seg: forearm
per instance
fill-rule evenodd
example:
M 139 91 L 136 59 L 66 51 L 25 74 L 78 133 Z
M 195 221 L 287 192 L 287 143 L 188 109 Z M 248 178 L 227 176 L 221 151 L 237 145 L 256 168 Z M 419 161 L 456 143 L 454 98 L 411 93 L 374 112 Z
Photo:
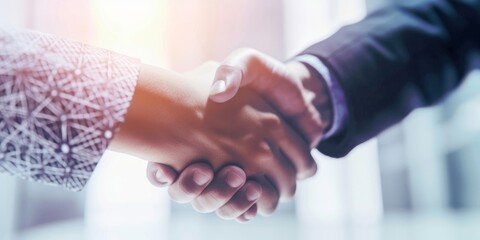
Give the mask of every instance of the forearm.
M 12 30 L 0 30 L 0 171 L 6 171 L 23 178 L 61 186 L 74 190 L 79 190 L 84 186 L 121 122 L 131 99 L 138 74 L 139 61 L 133 59 L 54 36 L 35 32 Z

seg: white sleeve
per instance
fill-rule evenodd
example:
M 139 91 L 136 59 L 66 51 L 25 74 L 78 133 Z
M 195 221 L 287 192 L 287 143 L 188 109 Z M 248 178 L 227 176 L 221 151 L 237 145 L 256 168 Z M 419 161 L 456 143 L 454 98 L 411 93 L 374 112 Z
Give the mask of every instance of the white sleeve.
M 0 171 L 8 172 L 21 178 L 64 187 L 74 191 L 80 191 L 86 183 L 123 119 L 134 91 L 140 64 L 138 60 L 54 36 L 28 31 L 0 29 Z

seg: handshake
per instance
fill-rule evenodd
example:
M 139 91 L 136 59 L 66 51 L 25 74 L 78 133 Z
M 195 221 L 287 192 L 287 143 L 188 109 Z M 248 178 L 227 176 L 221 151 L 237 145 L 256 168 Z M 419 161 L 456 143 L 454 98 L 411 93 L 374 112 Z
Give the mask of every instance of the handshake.
M 216 212 L 220 217 L 244 222 L 253 219 L 257 213 L 268 215 L 276 209 L 278 202 L 292 198 L 295 192 L 297 180 L 313 176 L 318 168 L 310 153 L 311 149 L 316 146 L 332 123 L 332 108 L 325 83 L 310 71 L 306 64 L 295 61 L 284 63 L 251 49 L 240 49 L 231 54 L 223 63 L 208 63 L 190 72 L 179 74 L 148 66 L 142 66 L 136 89 L 124 122 L 119 132 L 110 145 L 111 149 L 131 154 L 149 161 L 147 172 L 148 179 L 156 186 L 169 186 L 169 194 L 173 200 L 183 203 L 191 202 L 198 212 Z
M 178 202 L 191 203 L 198 212 L 215 212 L 223 218 L 247 221 L 259 214 L 272 214 L 280 200 L 286 200 L 294 196 L 297 180 L 315 175 L 316 165 L 310 153 L 311 148 L 317 147 L 325 154 L 335 157 L 343 156 L 356 146 L 403 119 L 414 109 L 437 103 L 457 88 L 468 73 L 478 67 L 478 29 L 480 6 L 479 1 L 430 1 L 420 5 L 381 10 L 358 23 L 343 28 L 329 38 L 306 49 L 297 60 L 283 63 L 254 50 L 242 49 L 232 53 L 222 64 L 208 63 L 188 73 L 179 74 L 142 64 L 138 75 L 138 61 L 48 35 L 29 32 L 0 30 L 0 106 L 0 169 L 28 179 L 64 186 L 77 190 L 81 189 L 109 141 L 110 149 L 134 155 L 150 161 L 147 172 L 149 180 L 157 186 L 168 186 L 171 197 Z M 120 129 L 113 139 L 110 129 L 124 119 Z M 137 84 L 131 102 L 130 97 L 136 79 Z M 128 113 L 124 113 L 129 101 Z

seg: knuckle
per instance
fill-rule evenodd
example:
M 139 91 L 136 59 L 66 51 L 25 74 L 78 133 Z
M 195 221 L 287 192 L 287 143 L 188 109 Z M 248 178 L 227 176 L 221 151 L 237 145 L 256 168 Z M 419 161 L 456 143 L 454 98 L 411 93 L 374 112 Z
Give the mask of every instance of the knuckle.
M 267 141 L 261 140 L 253 139 L 249 141 L 245 144 L 248 144 L 248 155 L 244 155 L 243 158 L 248 159 L 255 159 L 255 162 L 264 163 L 271 162 L 272 156 L 272 150 L 270 145 Z M 246 171 L 245 173 L 248 175 L 252 173 L 248 170 L 248 166 L 243 166 Z
M 262 122 L 265 126 L 266 127 L 272 127 L 277 128 L 281 126 L 282 126 L 282 120 L 278 115 L 271 113 L 267 114 L 266 113 Z
M 261 127 L 266 130 L 266 133 L 272 135 L 276 137 L 283 137 L 283 130 L 282 132 L 283 126 L 283 122 L 281 118 L 275 114 L 271 113 L 273 114 L 266 114 L 263 118 L 261 122 Z
M 273 154 L 270 145 L 266 142 L 261 142 L 256 145 L 256 146 L 254 158 L 262 165 L 265 164 L 270 164 L 274 161 L 276 161 L 273 158 Z
M 257 144 L 257 152 L 259 153 L 260 157 L 270 157 L 271 153 L 271 148 L 267 141 L 262 141 Z

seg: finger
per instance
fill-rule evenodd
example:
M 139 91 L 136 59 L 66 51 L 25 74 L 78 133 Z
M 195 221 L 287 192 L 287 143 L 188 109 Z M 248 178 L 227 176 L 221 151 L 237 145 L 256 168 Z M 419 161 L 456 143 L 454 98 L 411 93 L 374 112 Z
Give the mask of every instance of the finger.
M 286 159 L 284 155 L 280 151 L 279 147 L 272 143 L 260 143 L 260 147 L 264 153 L 258 156 L 260 162 L 259 166 L 263 166 L 261 170 L 265 173 L 265 177 L 272 182 L 275 187 L 278 191 L 281 201 L 285 201 L 291 199 L 295 193 L 296 187 L 296 172 L 294 167 L 290 161 Z M 249 173 L 252 171 L 251 169 Z
M 274 157 L 273 155 L 274 160 L 271 163 L 271 165 L 275 171 L 273 174 L 268 174 L 264 176 L 273 183 L 279 191 L 280 201 L 287 201 L 293 198 L 295 194 L 296 190 L 296 175 L 295 170 L 289 161 L 283 156 L 278 149 L 273 149 Z
M 237 93 L 240 87 L 248 85 L 254 89 L 261 91 L 266 89 L 271 73 L 268 69 L 277 69 L 281 66 L 276 67 L 275 65 L 281 63 L 266 55 L 252 49 L 239 49 L 231 54 L 220 66 L 217 70 L 210 94 L 210 99 L 216 102 L 221 103 L 228 101 Z
M 262 189 L 260 185 L 254 181 L 250 180 L 237 192 L 229 202 L 216 211 L 218 216 L 224 219 L 233 219 L 237 218 L 244 213 L 257 202 L 260 198 L 262 193 Z
M 281 152 L 287 159 L 295 167 L 296 173 L 296 177 L 299 179 L 304 179 L 312 176 L 316 173 L 317 169 L 317 165 L 314 159 L 311 154 L 309 146 L 301 136 L 296 132 L 287 124 L 282 120 L 282 125 L 273 135 L 272 141 L 280 148 Z
M 255 204 L 251 207 L 244 213 L 238 217 L 236 219 L 237 222 L 241 223 L 245 223 L 250 221 L 256 217 L 257 213 L 257 204 Z
M 293 117 L 289 121 L 291 126 L 296 126 L 295 129 L 299 131 L 304 138 L 310 143 L 310 148 L 315 148 L 319 143 L 323 137 L 325 131 L 328 127 L 328 121 L 323 120 L 330 118 L 332 113 L 330 109 L 322 109 L 321 111 L 317 110 L 317 105 L 308 105 L 304 113 Z
M 280 196 L 279 195 L 278 191 L 275 187 L 273 183 L 268 180 L 265 176 L 260 176 L 262 177 L 256 177 L 255 180 L 261 185 L 262 189 L 262 195 L 258 202 L 256 204 L 258 207 L 258 213 L 264 216 L 268 216 L 272 214 L 276 209 L 278 205 Z
M 227 166 L 221 170 L 217 173 L 214 179 L 204 191 L 194 200 L 192 204 L 196 211 L 204 213 L 211 212 L 216 210 L 227 203 L 234 195 L 245 183 L 246 179 L 246 175 L 244 171 L 240 168 L 236 166 Z
M 212 181 L 213 177 L 213 171 L 211 167 L 207 164 L 203 163 L 196 163 L 189 166 L 183 170 L 177 180 L 169 189 L 169 194 L 172 200 L 181 203 L 187 203 L 191 201 L 197 197 L 208 185 Z
M 287 163 L 291 163 L 294 169 L 295 175 L 297 178 L 301 179 L 309 177 L 315 174 L 317 167 L 315 161 L 311 155 L 309 146 L 301 136 L 295 131 L 282 119 L 275 113 L 271 113 L 267 114 L 264 114 L 261 127 L 263 128 L 265 134 L 268 135 L 272 144 L 279 147 L 281 155 L 283 156 Z
M 166 165 L 159 163 L 149 162 L 147 166 L 147 177 L 150 182 L 155 186 L 159 187 L 163 187 L 171 185 L 175 180 L 177 177 L 177 172 L 172 168 Z

